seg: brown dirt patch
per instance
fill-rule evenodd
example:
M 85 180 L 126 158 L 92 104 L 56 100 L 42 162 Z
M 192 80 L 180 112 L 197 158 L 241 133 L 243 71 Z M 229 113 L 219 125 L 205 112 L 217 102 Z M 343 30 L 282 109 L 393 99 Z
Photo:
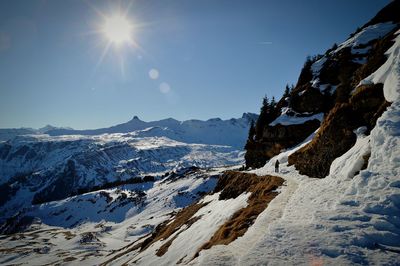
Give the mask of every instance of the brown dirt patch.
M 162 256 L 167 252 L 169 247 L 172 243 L 178 236 L 180 234 L 176 234 L 174 237 L 169 240 L 159 248 L 156 254 L 158 256 Z M 188 228 L 193 224 L 200 219 L 201 219 L 201 216 L 195 216 L 197 217 L 193 217 L 186 222 L 187 228 Z
M 250 192 L 252 193 L 248 200 L 248 206 L 238 211 L 214 233 L 210 240 L 201 247 L 199 249 L 195 256 L 196 257 L 201 250 L 210 248 L 215 245 L 226 245 L 232 242 L 239 237 L 243 235 L 254 222 L 258 215 L 266 209 L 270 201 L 278 195 L 278 194 L 275 190 L 285 182 L 282 178 L 275 176 L 259 176 L 252 174 L 230 171 L 228 171 L 221 176 L 217 185 L 215 192 L 222 190 L 219 200 L 234 198 L 245 192 Z
M 193 216 L 198 210 L 207 205 L 207 203 L 196 203 L 185 208 L 178 212 L 173 221 L 167 221 L 157 226 L 155 230 L 149 238 L 142 242 L 140 249 L 141 252 L 146 249 L 154 243 L 160 240 L 167 239 L 184 225 L 191 226 L 198 218 Z M 172 243 L 173 239 L 169 244 L 168 242 L 161 247 L 163 248 L 156 253 L 162 256 L 168 249 L 168 248 Z
M 70 262 L 78 259 L 74 257 L 67 257 L 63 259 L 63 262 Z
M 63 234 L 66 240 L 69 240 L 75 237 L 76 235 L 69 231 L 62 231 L 61 233 Z

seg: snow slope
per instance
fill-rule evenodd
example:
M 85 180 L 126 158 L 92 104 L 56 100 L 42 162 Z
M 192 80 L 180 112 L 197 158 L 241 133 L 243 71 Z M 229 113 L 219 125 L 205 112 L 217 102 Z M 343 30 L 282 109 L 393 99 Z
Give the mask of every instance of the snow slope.
M 363 134 L 365 128 L 360 128 L 355 132 L 358 136 L 356 144 L 347 152 L 332 163 L 329 176 L 323 179 L 313 179 L 298 174 L 294 167 L 287 165 L 287 156 L 296 149 L 282 153 L 273 158 L 263 168 L 253 171 L 258 174 L 273 174 L 275 160 L 279 159 L 281 163 L 281 176 L 287 180 L 287 186 L 281 189 L 281 194 L 275 198 L 244 236 L 227 246 L 217 246 L 201 252 L 199 258 L 192 264 L 245 265 L 284 265 L 302 264 L 313 265 L 332 264 L 347 265 L 362 264 L 385 265 L 400 265 L 400 222 L 399 218 L 400 208 L 400 105 L 399 36 L 394 45 L 388 52 L 388 59 L 386 63 L 363 82 L 384 82 L 386 100 L 394 102 L 378 120 L 376 126 L 368 137 Z M 365 159 L 370 155 L 366 169 L 362 169 Z

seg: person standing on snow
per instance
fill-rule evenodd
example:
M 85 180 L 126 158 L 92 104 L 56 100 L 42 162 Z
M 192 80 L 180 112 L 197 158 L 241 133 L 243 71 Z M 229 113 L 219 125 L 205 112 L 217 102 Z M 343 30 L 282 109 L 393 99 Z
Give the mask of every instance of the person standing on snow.
M 276 160 L 275 165 L 275 172 L 278 173 L 279 173 L 279 160 Z

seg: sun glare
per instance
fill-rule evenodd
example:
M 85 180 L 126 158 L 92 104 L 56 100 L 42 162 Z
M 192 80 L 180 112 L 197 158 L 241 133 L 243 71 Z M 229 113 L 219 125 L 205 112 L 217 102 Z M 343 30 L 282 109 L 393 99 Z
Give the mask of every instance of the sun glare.
M 103 27 L 103 32 L 110 42 L 115 43 L 113 44 L 119 45 L 131 41 L 131 36 L 133 27 L 130 21 L 125 17 L 121 15 L 113 15 L 115 16 L 107 17 L 105 20 Z

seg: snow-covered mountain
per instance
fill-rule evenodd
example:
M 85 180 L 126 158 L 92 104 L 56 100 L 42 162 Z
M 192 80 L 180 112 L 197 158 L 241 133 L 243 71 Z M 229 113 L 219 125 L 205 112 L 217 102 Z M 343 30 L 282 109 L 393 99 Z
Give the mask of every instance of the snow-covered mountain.
M 151 122 L 145 122 L 135 117 L 127 123 L 104 129 L 81 131 L 77 131 L 69 129 L 59 129 L 49 126 L 38 130 L 24 131 L 10 140 L 0 143 L 0 189 L 3 195 L 0 200 L 0 222 L 32 204 L 37 204 L 66 198 L 81 192 L 128 183 L 135 183 L 147 176 L 159 177 L 172 170 L 194 166 L 204 168 L 229 165 L 237 165 L 243 162 L 243 148 L 248 132 L 250 122 L 257 119 L 257 115 L 246 113 L 241 118 L 228 120 L 212 119 L 206 121 L 190 120 L 182 122 L 172 119 L 168 119 Z M 63 134 L 59 136 L 48 136 L 53 135 Z
M 0 141 L 7 141 L 17 136 L 28 135 L 49 134 L 50 136 L 73 135 L 96 135 L 116 133 L 123 133 L 136 132 L 136 136 L 141 137 L 167 137 L 171 139 L 188 143 L 224 145 L 235 147 L 239 149 L 243 149 L 248 132 L 249 124 L 253 121 L 257 121 L 258 115 L 251 113 L 244 113 L 241 118 L 235 118 L 224 120 L 217 118 L 213 118 L 205 121 L 201 120 L 193 120 L 179 121 L 172 118 L 147 122 L 140 120 L 136 115 L 128 122 L 106 128 L 83 130 L 75 130 L 71 128 L 56 127 L 49 125 L 39 129 L 26 128 L 12 129 L 0 129 Z
M 306 64 L 294 90 L 278 104 L 279 112 L 268 118 L 259 138 L 251 136 L 246 148 L 252 155 L 250 162 L 262 156 L 261 167 L 244 170 L 234 166 L 220 167 L 241 162 L 243 153 L 230 146 L 186 143 L 165 137 L 143 136 L 156 127 L 140 129 L 132 132 L 85 136 L 25 136 L 0 144 L 1 173 L 0 200 L 3 204 L 1 217 L 8 217 L 0 227 L 0 264 L 169 265 L 400 265 L 400 16 L 400 1 L 393 1 L 347 40 Z M 279 172 L 274 171 L 276 161 L 280 162 Z M 18 174 L 20 168 L 28 174 Z
M 30 135 L 43 134 L 48 131 L 55 130 L 72 130 L 72 128 L 66 127 L 56 127 L 51 125 L 47 125 L 43 127 L 38 129 L 30 128 L 0 128 L 0 141 L 6 141 L 11 139 L 17 136 L 26 135 Z
M 244 113 L 241 118 L 236 119 L 222 120 L 219 118 L 215 118 L 204 121 L 200 120 L 192 120 L 180 121 L 170 118 L 157 121 L 146 122 L 141 120 L 135 115 L 132 120 L 125 123 L 106 128 L 87 130 L 71 130 L 61 129 L 49 130 L 46 133 L 52 136 L 67 135 L 96 135 L 110 133 L 126 133 L 136 131 L 138 137 L 156 137 L 164 136 L 179 141 L 190 143 L 227 145 L 241 149 L 243 148 L 247 135 L 250 122 L 257 120 L 258 115 L 250 113 Z
M 243 163 L 243 151 L 228 146 L 200 144 L 189 144 L 177 141 L 164 137 L 138 137 L 136 132 L 123 134 L 119 133 L 90 136 L 73 135 L 69 136 L 51 137 L 47 135 L 41 135 L 19 136 L 8 142 L 0 143 L 0 188 L 2 195 L 0 203 L 0 216 L 1 221 L 26 207 L 35 204 L 63 199 L 81 192 L 121 184 L 142 182 L 146 176 L 151 176 L 156 179 L 169 171 L 193 166 L 204 168 L 227 165 L 235 165 Z

